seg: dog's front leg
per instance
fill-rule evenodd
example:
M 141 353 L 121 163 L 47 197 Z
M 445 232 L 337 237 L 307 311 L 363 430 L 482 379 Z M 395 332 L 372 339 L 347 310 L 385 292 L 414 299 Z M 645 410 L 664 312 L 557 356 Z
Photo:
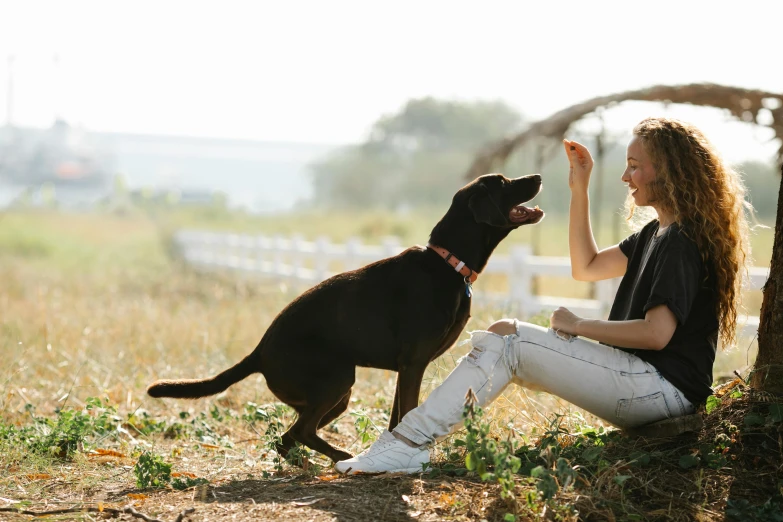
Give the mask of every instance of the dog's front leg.
M 391 431 L 409 411 L 417 406 L 423 374 L 428 364 L 412 364 L 399 368 L 393 407 L 388 429 Z
M 399 416 L 400 396 L 400 373 L 398 373 L 398 377 L 396 383 L 395 392 L 393 401 L 393 405 L 389 421 L 388 431 L 392 431 L 401 420 Z

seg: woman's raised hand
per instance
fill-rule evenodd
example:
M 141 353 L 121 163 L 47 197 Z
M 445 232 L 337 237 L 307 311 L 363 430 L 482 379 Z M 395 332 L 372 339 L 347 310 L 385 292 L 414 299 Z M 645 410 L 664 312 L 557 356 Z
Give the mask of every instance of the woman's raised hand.
M 589 150 L 583 145 L 575 141 L 563 140 L 565 151 L 570 164 L 569 173 L 569 187 L 572 191 L 577 190 L 586 192 L 589 185 L 589 180 L 594 163 Z

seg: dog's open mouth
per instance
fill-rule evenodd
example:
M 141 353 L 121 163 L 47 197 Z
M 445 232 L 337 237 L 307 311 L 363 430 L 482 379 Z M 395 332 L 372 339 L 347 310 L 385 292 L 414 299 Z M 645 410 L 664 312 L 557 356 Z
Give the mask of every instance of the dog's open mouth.
M 533 224 L 538 222 L 544 217 L 544 212 L 537 205 L 533 208 L 530 208 L 523 205 L 517 205 L 510 210 L 509 218 L 511 222 L 522 224 Z

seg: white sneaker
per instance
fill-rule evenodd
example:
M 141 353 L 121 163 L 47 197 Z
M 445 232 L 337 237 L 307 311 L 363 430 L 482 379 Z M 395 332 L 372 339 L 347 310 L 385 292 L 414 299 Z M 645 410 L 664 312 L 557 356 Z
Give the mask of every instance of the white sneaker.
M 340 461 L 335 464 L 335 468 L 338 472 L 347 474 L 396 472 L 407 473 L 414 473 L 423 471 L 423 464 L 430 462 L 429 450 L 425 449 L 412 447 L 397 438 L 386 429 L 376 442 L 363 453 L 350 459 Z

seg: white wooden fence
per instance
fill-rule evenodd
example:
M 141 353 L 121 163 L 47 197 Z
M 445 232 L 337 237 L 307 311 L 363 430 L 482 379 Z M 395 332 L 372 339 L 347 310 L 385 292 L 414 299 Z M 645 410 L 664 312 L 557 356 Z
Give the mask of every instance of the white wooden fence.
M 380 245 L 364 245 L 356 237 L 343 244 L 335 244 L 325 237 L 309 242 L 298 236 L 287 237 L 222 233 L 193 230 L 182 230 L 175 233 L 174 240 L 185 261 L 194 267 L 205 270 L 219 269 L 251 273 L 300 282 L 310 286 L 327 278 L 337 272 L 357 268 L 373 261 L 398 254 L 406 248 L 401 246 L 398 238 L 386 237 Z M 534 295 L 531 290 L 534 276 L 555 276 L 569 278 L 571 274 L 570 261 L 567 257 L 533 256 L 529 245 L 512 246 L 509 256 L 493 255 L 481 274 L 505 274 L 508 280 L 508 293 L 484 293 L 480 286 L 482 279 L 477 282 L 473 300 L 479 303 L 504 307 L 519 317 L 524 317 L 563 306 L 582 316 L 599 318 L 607 316 L 619 282 L 619 278 L 598 282 L 595 288 L 596 299 L 583 299 Z M 750 289 L 761 289 L 769 275 L 769 268 L 751 267 L 749 285 Z M 745 335 L 754 336 L 758 327 L 758 316 L 750 316 L 742 320 Z

